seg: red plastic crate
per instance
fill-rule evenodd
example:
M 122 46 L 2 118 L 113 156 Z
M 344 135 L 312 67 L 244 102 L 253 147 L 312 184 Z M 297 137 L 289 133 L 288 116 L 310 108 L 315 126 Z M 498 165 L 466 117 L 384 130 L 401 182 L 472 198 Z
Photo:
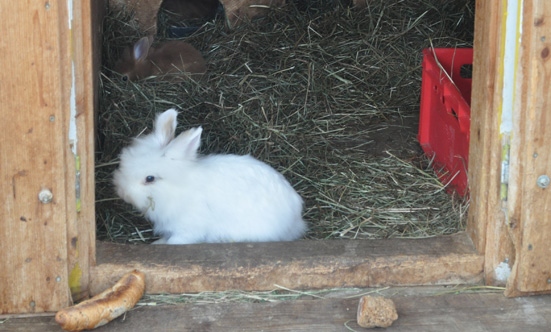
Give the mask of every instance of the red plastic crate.
M 433 165 L 442 183 L 448 185 L 448 191 L 454 190 L 462 196 L 468 194 L 468 184 L 467 175 L 470 132 L 470 105 L 472 80 L 468 68 L 472 69 L 473 49 L 424 49 L 423 54 L 423 64 L 419 130 L 418 139 L 426 155 L 434 161 Z M 447 72 L 448 76 L 442 71 L 441 66 Z M 435 54 L 441 67 L 436 63 Z M 449 79 L 448 74 L 454 82 Z

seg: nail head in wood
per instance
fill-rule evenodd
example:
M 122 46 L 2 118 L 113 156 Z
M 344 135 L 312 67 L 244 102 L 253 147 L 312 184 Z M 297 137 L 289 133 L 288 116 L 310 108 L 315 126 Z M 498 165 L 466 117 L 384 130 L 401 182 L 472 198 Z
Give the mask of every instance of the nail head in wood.
M 38 197 L 41 203 L 47 204 L 50 203 L 53 199 L 53 195 L 51 191 L 47 189 L 43 189 L 39 194 Z
M 544 189 L 548 187 L 550 185 L 551 181 L 551 179 L 546 175 L 540 175 L 537 180 L 537 184 L 540 188 Z

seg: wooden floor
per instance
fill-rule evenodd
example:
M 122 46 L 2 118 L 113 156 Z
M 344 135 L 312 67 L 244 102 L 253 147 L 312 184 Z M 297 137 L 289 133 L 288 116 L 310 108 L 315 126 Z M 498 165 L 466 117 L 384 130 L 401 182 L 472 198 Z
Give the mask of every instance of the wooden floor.
M 301 300 L 277 302 L 251 303 L 190 304 L 166 306 L 140 306 L 109 324 L 94 331 L 276 331 L 366 331 L 357 325 L 355 321 L 358 297 L 349 298 L 350 294 L 341 295 L 335 297 L 319 299 L 307 298 Z M 394 300 L 400 317 L 387 331 L 444 331 L 448 332 L 507 331 L 551 331 L 551 295 L 517 298 L 506 298 L 499 292 L 473 292 L 449 293 L 450 288 L 438 287 L 387 288 L 378 293 Z M 53 316 L 41 317 L 0 319 L 0 331 L 62 331 L 54 322 Z

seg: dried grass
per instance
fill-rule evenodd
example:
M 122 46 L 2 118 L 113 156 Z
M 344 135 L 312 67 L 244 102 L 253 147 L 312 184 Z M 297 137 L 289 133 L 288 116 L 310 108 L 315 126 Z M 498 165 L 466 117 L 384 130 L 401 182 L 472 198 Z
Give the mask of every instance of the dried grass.
M 269 291 L 249 291 L 233 290 L 214 292 L 203 292 L 190 294 L 186 293 L 182 294 L 145 294 L 137 305 L 140 306 L 158 306 L 167 305 L 200 304 L 239 303 L 258 303 L 300 300 L 335 299 L 358 299 L 366 295 L 377 296 L 383 296 L 388 298 L 414 296 L 422 294 L 424 296 L 441 296 L 451 294 L 457 295 L 460 294 L 503 293 L 504 287 L 459 284 L 454 286 L 414 287 L 394 287 L 372 288 L 338 288 L 315 290 L 295 290 L 275 285 L 274 289 Z
M 457 232 L 463 229 L 467 203 L 446 193 L 414 140 L 419 109 L 422 50 L 433 43 L 435 47 L 472 47 L 474 1 L 414 1 L 370 0 L 364 10 L 349 8 L 338 1 L 294 1 L 265 17 L 231 31 L 225 28 L 222 16 L 203 24 L 196 33 L 185 39 L 202 51 L 209 65 L 209 73 L 199 82 L 170 83 L 152 80 L 125 83 L 111 69 L 123 47 L 131 44 L 140 37 L 122 16 L 111 14 L 105 20 L 103 71 L 101 78 L 101 112 L 98 118 L 98 150 L 96 164 L 98 238 L 112 241 L 139 243 L 153 241 L 151 225 L 115 195 L 110 180 L 121 149 L 132 137 L 150 129 L 155 114 L 171 107 L 181 110 L 178 131 L 197 125 L 204 126 L 202 151 L 206 153 L 249 153 L 273 166 L 285 175 L 305 200 L 305 217 L 310 227 L 307 239 L 350 238 L 426 237 Z

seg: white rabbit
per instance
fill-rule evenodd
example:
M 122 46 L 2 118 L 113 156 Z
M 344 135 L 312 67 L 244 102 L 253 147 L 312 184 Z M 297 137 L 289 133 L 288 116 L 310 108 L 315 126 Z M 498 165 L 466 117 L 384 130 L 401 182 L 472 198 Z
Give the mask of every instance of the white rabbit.
M 162 237 L 155 244 L 185 244 L 207 242 L 289 241 L 301 238 L 308 227 L 302 218 L 303 200 L 284 177 L 270 166 L 247 155 L 210 155 L 202 156 L 197 153 L 200 143 L 201 127 L 190 129 L 175 137 L 177 111 L 170 109 L 157 116 L 152 134 L 135 138 L 132 144 L 121 151 L 119 168 L 114 172 L 114 184 L 119 196 L 142 212 L 154 224 L 154 232 Z

